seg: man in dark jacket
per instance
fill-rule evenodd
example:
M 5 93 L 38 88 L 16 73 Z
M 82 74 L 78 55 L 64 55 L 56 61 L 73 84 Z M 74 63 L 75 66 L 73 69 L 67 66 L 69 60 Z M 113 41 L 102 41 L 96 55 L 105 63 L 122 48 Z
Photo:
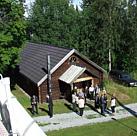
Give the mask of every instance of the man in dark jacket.
M 31 102 L 32 110 L 32 114 L 37 113 L 38 115 L 38 97 L 35 95 L 34 94 L 31 98 Z
M 100 99 L 101 112 L 102 115 L 105 115 L 105 101 L 104 94 L 102 92 Z
M 98 92 L 95 97 L 95 107 L 97 110 L 100 106 L 100 98 Z

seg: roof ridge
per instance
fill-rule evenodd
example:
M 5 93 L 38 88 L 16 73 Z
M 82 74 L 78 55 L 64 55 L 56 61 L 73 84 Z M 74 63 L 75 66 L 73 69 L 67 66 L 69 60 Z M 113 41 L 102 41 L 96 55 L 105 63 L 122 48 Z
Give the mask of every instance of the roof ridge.
M 36 43 L 32 42 L 27 42 L 27 44 L 42 45 L 44 46 L 48 46 L 52 47 L 50 46 L 60 48 L 68 50 L 72 50 L 74 48 L 63 47 L 58 45 L 46 43 L 44 42 L 34 42 Z

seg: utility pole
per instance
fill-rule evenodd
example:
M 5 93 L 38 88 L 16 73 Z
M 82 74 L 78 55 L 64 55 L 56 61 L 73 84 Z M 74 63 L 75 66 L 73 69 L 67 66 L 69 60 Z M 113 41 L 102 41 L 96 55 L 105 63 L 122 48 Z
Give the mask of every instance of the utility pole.
M 109 73 L 111 70 L 111 62 L 112 64 L 111 59 L 111 42 L 110 44 L 111 40 L 109 38 Z
M 109 73 L 111 71 L 112 67 L 112 14 L 113 10 L 112 12 L 113 5 L 113 1 L 112 0 L 111 6 L 109 8 L 109 31 L 110 29 L 109 34 L 109 42 L 108 40 L 109 44 L 108 42 L 109 46 L 109 55 L 108 53 L 109 57 L 108 60 L 109 58 Z
M 48 55 L 48 94 L 49 96 L 48 101 L 49 115 L 51 117 L 53 117 L 53 102 L 52 97 L 51 84 L 51 74 L 50 69 L 51 71 L 50 64 L 50 55 Z
M 48 89 L 50 96 L 51 94 L 51 77 L 50 68 L 51 70 L 50 65 L 50 55 L 48 55 Z

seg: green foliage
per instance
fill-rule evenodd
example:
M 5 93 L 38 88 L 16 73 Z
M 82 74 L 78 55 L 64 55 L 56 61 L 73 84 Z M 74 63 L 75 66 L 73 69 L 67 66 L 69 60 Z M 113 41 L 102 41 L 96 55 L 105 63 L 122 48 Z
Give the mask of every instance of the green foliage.
M 132 71 L 136 69 L 137 61 L 137 44 L 136 46 L 137 40 L 137 25 L 136 21 L 137 17 L 137 8 L 136 4 L 137 4 L 135 1 L 129 1 L 127 4 L 127 1 L 115 0 L 95 0 L 91 1 L 87 0 L 83 0 L 83 28 L 82 35 L 83 35 L 81 44 L 84 48 L 84 54 L 88 54 L 89 58 L 95 60 L 96 62 L 107 70 L 108 68 L 108 50 L 111 49 L 112 64 L 112 68 L 115 69 L 123 69 L 128 71 Z
M 84 19 L 83 28 L 83 32 L 82 34 L 84 38 L 82 38 L 82 44 L 86 49 L 86 50 L 85 54 L 89 54 L 89 58 L 96 61 L 96 62 L 107 70 L 108 68 L 108 54 L 109 47 L 112 51 L 116 48 L 120 49 L 119 48 L 118 43 L 120 40 L 119 29 L 118 29 L 120 21 L 119 16 L 119 14 L 120 4 L 118 0 L 112 1 L 114 0 L 99 0 L 89 1 L 83 0 L 83 21 Z M 112 63 L 116 63 L 115 62 L 116 57 L 114 53 L 112 56 Z
M 123 25 L 123 29 L 119 29 L 121 30 L 120 35 L 121 36 L 120 38 L 121 40 L 119 44 L 120 48 L 120 52 L 117 53 L 118 59 L 116 60 L 117 64 L 118 65 L 122 67 L 122 69 L 126 69 L 128 71 L 132 71 L 136 70 L 137 62 L 137 22 L 137 7 L 135 2 L 133 5 L 133 1 L 129 1 L 124 7 L 125 3 L 122 4 L 125 9 L 121 14 L 122 19 L 121 23 L 122 21 L 121 25 Z M 122 59 L 119 59 L 120 58 Z
M 79 26 L 77 25 L 78 13 L 71 4 L 70 6 L 68 0 L 36 0 L 33 7 L 32 6 L 32 11 L 28 19 L 29 28 L 28 29 L 29 33 L 33 34 L 33 35 L 30 39 L 31 41 L 38 42 L 43 42 L 53 44 L 55 44 L 59 46 L 72 47 L 74 44 L 74 47 L 77 47 L 78 43 Z
M 31 10 L 28 20 L 28 36 L 30 41 L 37 42 L 44 42 L 50 44 L 54 44 L 60 46 L 66 47 L 75 48 L 90 59 L 92 60 L 105 69 L 108 70 L 109 58 L 109 50 L 111 51 L 112 69 L 120 69 L 125 70 L 130 72 L 135 70 L 137 65 L 137 20 L 137 3 L 133 0 L 128 1 L 126 0 L 83 0 L 83 4 L 81 6 L 83 11 L 79 11 L 77 7 L 76 10 L 71 3 L 67 0 L 36 0 Z M 7 40 L 11 38 L 13 37 L 7 37 Z
M 0 63 L 1 61 L 0 69 L 0 73 L 4 73 L 8 68 L 13 67 L 17 64 L 18 58 L 18 54 L 20 50 L 20 49 L 25 41 L 25 28 L 26 30 L 25 20 L 23 14 L 24 14 L 23 3 L 18 0 L 15 1 L 11 0 L 4 0 L 0 1 Z

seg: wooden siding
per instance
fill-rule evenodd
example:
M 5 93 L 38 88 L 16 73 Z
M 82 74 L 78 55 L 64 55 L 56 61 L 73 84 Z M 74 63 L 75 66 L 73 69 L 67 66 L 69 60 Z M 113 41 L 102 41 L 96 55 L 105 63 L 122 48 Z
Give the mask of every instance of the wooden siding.
M 51 83 L 52 81 L 52 96 L 54 100 L 57 99 L 59 99 L 61 95 L 60 89 L 59 78 L 71 65 L 72 63 L 71 64 L 70 59 L 67 60 L 52 74 L 51 79 L 52 77 Z M 102 82 L 103 78 L 103 72 L 99 70 L 95 67 L 93 66 L 89 63 L 77 55 L 74 54 L 70 57 L 74 56 L 72 57 L 76 57 L 76 61 L 75 63 L 77 66 L 86 67 L 88 70 L 92 72 L 99 77 L 100 78 L 98 78 L 94 76 L 93 77 L 94 83 L 96 84 L 100 84 Z M 40 97 L 41 102 L 45 102 L 47 93 L 47 80 L 43 82 L 39 87 L 39 94 L 41 95 L 41 99 Z M 79 78 L 85 77 L 90 75 L 92 74 L 87 73 L 89 72 L 84 72 Z
M 18 78 L 17 76 L 17 84 L 30 96 L 32 96 L 34 94 L 37 96 L 39 96 L 38 88 L 36 84 L 23 75 L 22 74 L 19 74 Z

